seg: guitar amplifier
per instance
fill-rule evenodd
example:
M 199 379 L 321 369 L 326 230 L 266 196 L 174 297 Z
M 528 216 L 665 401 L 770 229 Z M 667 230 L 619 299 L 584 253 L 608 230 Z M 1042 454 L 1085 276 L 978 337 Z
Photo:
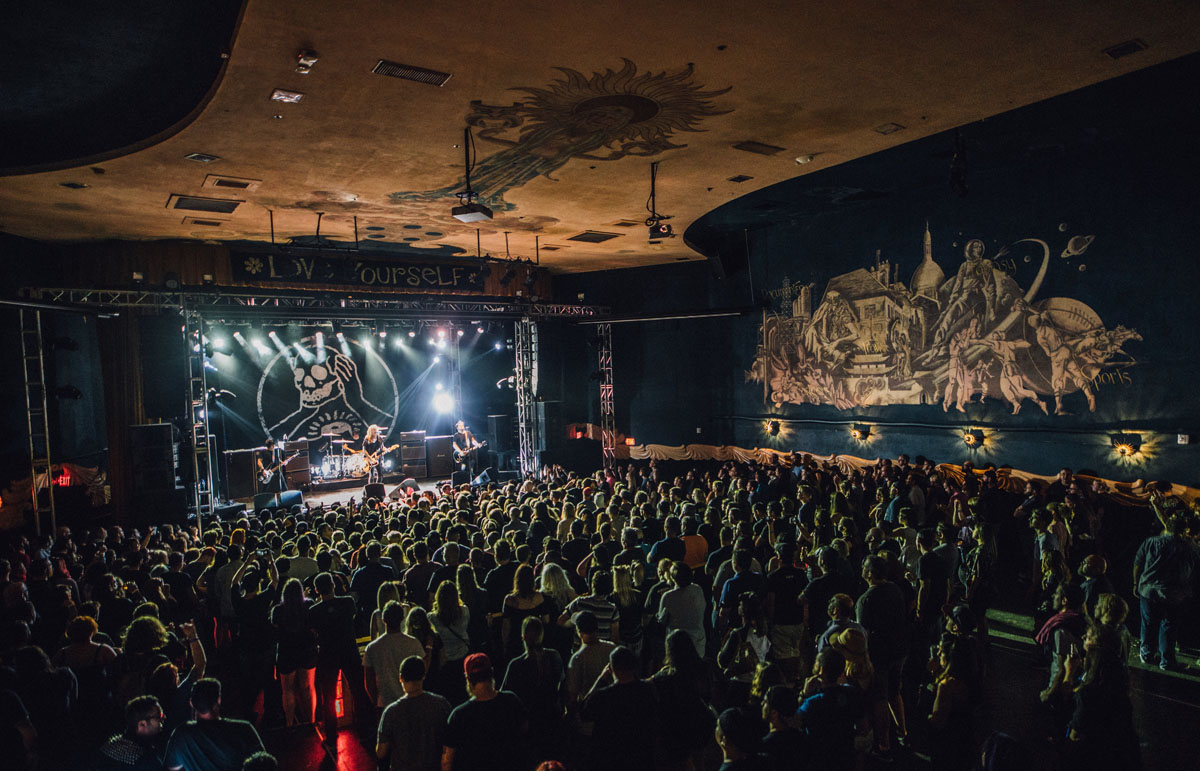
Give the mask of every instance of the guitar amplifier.
M 428 475 L 434 477 L 447 477 L 452 473 L 456 466 L 453 454 L 453 435 L 431 436 L 426 438 Z
M 311 471 L 309 453 L 309 443 L 307 439 L 299 440 L 286 442 L 283 447 L 286 458 L 296 453 L 297 456 L 285 465 L 284 469 L 286 476 L 288 487 L 293 490 L 299 489 L 303 485 L 311 483 Z

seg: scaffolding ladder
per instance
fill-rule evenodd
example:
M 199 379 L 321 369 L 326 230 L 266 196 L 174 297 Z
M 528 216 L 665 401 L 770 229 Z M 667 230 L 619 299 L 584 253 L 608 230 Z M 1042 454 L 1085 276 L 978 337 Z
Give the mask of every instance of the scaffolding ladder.
M 182 310 L 184 321 L 183 329 L 187 369 L 187 392 L 188 420 L 192 462 L 193 480 L 191 495 L 191 506 L 195 513 L 198 527 L 202 530 L 204 516 L 214 514 L 215 509 L 213 436 L 210 429 L 207 380 L 206 375 L 206 352 L 211 343 L 205 334 L 204 321 L 200 314 L 189 309 L 185 304 Z
M 604 468 L 611 468 L 616 462 L 616 438 L 613 363 L 612 324 L 608 323 L 597 324 L 598 352 L 598 370 L 600 377 L 600 416 L 601 442 Z
M 19 312 L 28 427 L 32 506 L 36 534 L 41 535 L 45 527 L 50 534 L 56 531 L 56 514 L 52 470 L 47 392 L 42 329 L 40 310 L 21 308 Z M 40 480 L 44 480 L 47 491 L 44 504 L 39 497 Z
M 537 374 L 536 369 L 538 338 L 536 321 L 526 315 L 515 323 L 516 390 L 519 458 L 521 473 L 527 475 L 538 472 L 538 461 L 535 449 L 535 439 L 537 432 L 535 405 L 535 398 Z

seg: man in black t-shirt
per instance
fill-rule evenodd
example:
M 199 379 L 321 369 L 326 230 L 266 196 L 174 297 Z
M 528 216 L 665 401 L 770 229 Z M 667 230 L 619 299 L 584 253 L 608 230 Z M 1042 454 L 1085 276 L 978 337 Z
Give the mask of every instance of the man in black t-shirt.
M 333 576 L 326 571 L 314 577 L 314 587 L 321 599 L 309 608 L 309 623 L 317 635 L 318 655 L 315 676 L 317 690 L 321 698 L 324 735 L 322 739 L 325 744 L 336 743 L 337 721 L 335 707 L 338 673 L 342 672 L 345 684 L 353 695 L 357 720 L 369 721 L 372 703 L 366 692 L 363 674 L 355 636 L 355 602 L 350 596 L 336 596 Z
M 581 716 L 584 720 L 593 722 L 592 743 L 593 768 L 619 768 L 648 771 L 653 768 L 656 718 L 658 706 L 654 688 L 650 683 L 638 677 L 639 658 L 629 649 L 621 646 L 613 649 L 609 656 L 609 664 L 601 673 L 583 700 Z
M 246 757 L 265 748 L 254 726 L 246 721 L 222 718 L 220 714 L 221 684 L 217 679 L 201 678 L 194 686 L 191 702 L 197 718 L 182 725 L 170 737 L 163 764 L 172 771 L 222 771 L 233 768 L 240 768 Z
M 471 697 L 469 701 L 457 707 L 451 712 L 445 733 L 442 766 L 445 771 L 515 771 L 524 767 L 524 736 L 527 726 L 524 706 L 514 693 L 496 690 L 491 662 L 486 654 L 476 653 L 464 659 L 464 671 Z
M 767 595 L 766 612 L 771 631 L 771 642 L 775 660 L 788 680 L 795 680 L 800 674 L 803 653 L 804 611 L 800 596 L 809 583 L 803 568 L 794 564 L 797 549 L 792 541 L 775 545 L 780 566 L 767 576 Z

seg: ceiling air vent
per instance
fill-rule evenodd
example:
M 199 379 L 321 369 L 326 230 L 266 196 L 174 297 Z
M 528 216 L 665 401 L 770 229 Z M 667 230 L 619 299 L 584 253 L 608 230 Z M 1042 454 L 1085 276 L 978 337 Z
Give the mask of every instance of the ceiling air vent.
M 1115 60 L 1125 57 L 1143 50 L 1147 49 L 1148 45 L 1142 39 L 1134 39 L 1118 44 L 1104 50 L 1104 53 Z
M 451 74 L 414 66 L 402 64 L 385 60 L 380 60 L 372 70 L 373 73 L 391 77 L 398 78 L 441 87 L 450 79 Z
M 224 221 L 210 219 L 206 219 L 188 216 L 183 218 L 182 224 L 191 226 L 216 227 L 226 224 Z
M 257 190 L 262 180 L 244 178 L 240 178 L 218 175 L 207 175 L 202 186 L 206 188 L 244 191 L 251 192 Z
M 243 201 L 235 200 L 208 198 L 172 194 L 168 200 L 167 207 L 174 209 L 196 211 L 209 213 L 232 214 Z
M 613 227 L 629 228 L 641 226 L 645 226 L 643 222 L 631 220 L 621 220 L 613 223 Z
M 621 234 L 592 231 L 589 230 L 566 239 L 566 240 L 590 243 L 601 243 L 619 237 Z
M 878 126 L 873 129 L 876 133 L 883 135 L 889 135 L 902 130 L 906 127 L 895 122 L 890 122 Z
M 783 151 L 785 148 L 779 147 L 756 141 L 748 140 L 731 145 L 735 149 L 767 156 L 771 156 Z
M 544 245 L 540 246 L 540 251 L 555 251 L 560 250 L 565 247 L 553 245 Z
M 185 155 L 185 159 L 200 163 L 208 164 L 220 160 L 219 156 L 196 152 L 198 153 L 192 153 Z
M 728 181 L 736 183 L 742 183 L 752 179 L 754 177 L 742 174 L 739 174 L 728 178 Z

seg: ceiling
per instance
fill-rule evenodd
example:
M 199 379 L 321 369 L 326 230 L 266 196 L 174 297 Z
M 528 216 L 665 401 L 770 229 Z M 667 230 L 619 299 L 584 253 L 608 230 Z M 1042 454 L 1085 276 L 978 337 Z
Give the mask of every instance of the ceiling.
M 0 116 L 5 131 L 45 137 L 49 103 L 76 114 L 50 116 L 81 129 L 28 147 L 27 158 L 6 158 L 11 171 L 0 179 L 0 231 L 51 242 L 183 239 L 240 242 L 299 241 L 354 244 L 355 216 L 362 249 L 437 255 L 537 256 L 550 269 L 562 273 L 703 258 L 677 237 L 649 244 L 645 224 L 651 161 L 658 161 L 657 207 L 678 233 L 710 211 L 753 191 L 1200 50 L 1200 6 L 1173 2 L 969 3 L 935 0 L 913 7 L 859 0 L 830 4 L 758 2 L 752 14 L 734 4 L 675 0 L 589 4 L 562 2 L 430 4 L 419 7 L 379 0 L 247 0 L 237 20 L 232 5 L 201 23 L 168 18 L 87 35 L 86 17 L 60 19 L 46 47 L 102 46 L 121 63 L 102 72 L 109 87 L 84 91 L 81 81 L 100 77 L 95 70 L 50 68 L 51 56 L 8 72 L 20 92 Z M 473 127 L 476 156 L 471 185 L 496 213 L 491 221 L 464 225 L 449 216 L 463 178 L 463 127 Z M 442 87 L 372 73 L 380 59 L 451 75 Z M 181 197 L 235 202 L 198 205 L 235 210 L 225 213 L 174 208 Z M 1134 38 L 1148 47 L 1114 60 L 1104 50 Z M 296 72 L 298 51 L 313 50 L 318 59 L 307 75 Z M 163 94 L 188 95 L 169 122 Z M 304 94 L 298 104 L 271 100 L 276 88 Z M 597 244 L 573 239 L 590 231 L 614 236 Z M 113 44 L 121 30 L 133 39 L 133 50 Z M 208 164 L 185 158 L 193 152 L 218 157 Z M 748 141 L 768 155 L 737 148 Z

